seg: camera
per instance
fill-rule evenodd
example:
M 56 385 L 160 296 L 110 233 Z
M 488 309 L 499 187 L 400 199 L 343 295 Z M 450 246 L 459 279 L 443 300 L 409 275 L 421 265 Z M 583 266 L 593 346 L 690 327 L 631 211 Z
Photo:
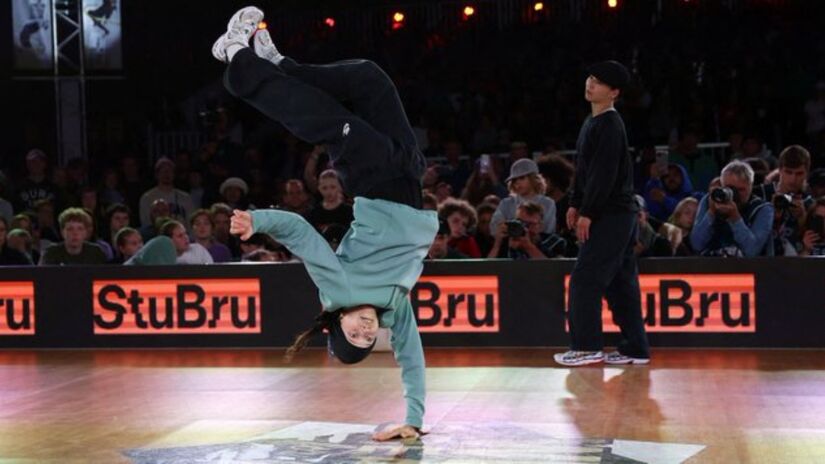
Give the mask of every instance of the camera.
M 717 187 L 712 189 L 710 193 L 710 197 L 714 202 L 719 203 L 727 203 L 733 201 L 733 190 L 728 187 Z
M 512 220 L 506 221 L 507 231 L 508 237 L 517 238 L 524 237 L 526 234 L 526 229 L 523 223 L 519 220 Z
M 778 211 L 784 211 L 790 209 L 792 204 L 793 198 L 790 194 L 776 194 L 773 198 L 772 203 L 773 201 L 774 208 Z

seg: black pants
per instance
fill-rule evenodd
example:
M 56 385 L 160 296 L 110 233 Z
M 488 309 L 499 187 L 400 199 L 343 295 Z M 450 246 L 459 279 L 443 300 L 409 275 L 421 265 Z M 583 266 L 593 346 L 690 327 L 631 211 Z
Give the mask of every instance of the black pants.
M 641 299 L 636 259 L 633 250 L 638 232 L 637 213 L 631 212 L 607 214 L 592 223 L 589 240 L 582 245 L 570 280 L 569 317 L 572 350 L 583 351 L 600 351 L 604 346 L 601 320 L 602 297 L 606 298 L 612 313 L 614 322 L 621 330 L 622 339 L 618 347 L 619 352 L 627 356 L 649 358 L 649 347 L 641 312 Z
M 237 52 L 227 69 L 223 80 L 227 89 L 269 117 L 281 123 L 296 136 L 310 143 L 327 145 L 334 169 L 338 172 L 347 194 L 397 202 L 421 208 L 421 178 L 425 168 L 425 160 L 419 149 L 396 89 L 389 77 L 373 62 L 365 60 L 348 60 L 325 65 L 305 65 L 286 58 L 277 66 L 256 56 L 250 48 Z M 347 110 L 342 102 L 348 102 L 354 111 Z

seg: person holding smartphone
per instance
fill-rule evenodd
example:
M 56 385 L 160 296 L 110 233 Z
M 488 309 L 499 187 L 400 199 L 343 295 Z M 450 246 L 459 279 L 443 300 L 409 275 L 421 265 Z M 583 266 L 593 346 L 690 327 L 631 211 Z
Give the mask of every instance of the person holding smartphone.
M 825 197 L 820 197 L 815 201 L 813 206 L 809 210 L 807 216 L 806 228 L 802 240 L 803 246 L 799 256 L 825 256 Z

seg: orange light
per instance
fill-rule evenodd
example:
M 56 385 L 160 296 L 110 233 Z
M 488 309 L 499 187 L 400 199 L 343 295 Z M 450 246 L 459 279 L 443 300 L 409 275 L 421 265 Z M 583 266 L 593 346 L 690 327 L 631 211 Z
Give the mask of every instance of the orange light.
M 463 11 L 465 17 L 469 17 L 475 14 L 475 10 L 474 7 L 470 6 L 466 6 Z
M 608 7 L 612 8 L 616 8 L 618 5 L 618 0 L 608 0 L 607 5 L 608 3 Z
M 543 2 L 538 2 L 534 4 L 534 11 L 539 12 L 539 11 L 543 11 L 544 7 L 544 6 Z
M 262 21 L 258 23 L 257 27 L 260 31 L 261 30 L 267 29 L 268 26 L 266 22 Z
M 401 12 L 395 12 L 393 16 L 393 21 L 396 23 L 400 23 L 404 21 L 405 17 L 405 15 Z
M 333 28 L 335 25 L 335 19 L 331 17 L 327 17 L 324 22 L 328 27 Z

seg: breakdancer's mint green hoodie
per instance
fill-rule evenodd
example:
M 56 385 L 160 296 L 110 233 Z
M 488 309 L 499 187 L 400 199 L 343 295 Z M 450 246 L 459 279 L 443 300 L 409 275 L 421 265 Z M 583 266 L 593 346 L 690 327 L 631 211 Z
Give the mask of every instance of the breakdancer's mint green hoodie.
M 381 315 L 379 326 L 392 329 L 391 344 L 397 361 L 401 368 L 407 406 L 406 425 L 422 427 L 425 393 L 425 364 L 420 337 L 408 294 L 417 281 L 423 269 L 423 261 L 438 229 L 438 220 L 435 212 L 418 210 L 403 204 L 357 197 L 354 206 L 354 221 L 335 253 L 320 234 L 301 215 L 277 210 L 252 211 L 253 227 L 255 231 L 269 234 L 302 259 L 310 276 L 318 288 L 321 302 L 325 312 L 362 305 L 370 305 L 388 310 Z

